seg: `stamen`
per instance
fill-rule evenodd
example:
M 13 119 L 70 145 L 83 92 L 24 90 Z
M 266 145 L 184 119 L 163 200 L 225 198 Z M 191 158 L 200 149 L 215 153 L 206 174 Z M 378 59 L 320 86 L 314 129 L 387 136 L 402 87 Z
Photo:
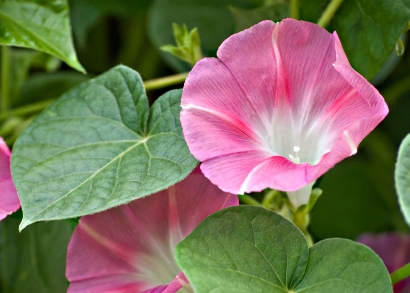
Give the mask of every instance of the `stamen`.
M 294 146 L 293 149 L 295 153 L 295 156 L 294 156 L 290 154 L 289 155 L 290 158 L 292 162 L 296 163 L 297 164 L 301 163 L 300 162 L 300 159 L 298 155 L 299 150 L 300 152 L 300 147 L 296 146 Z

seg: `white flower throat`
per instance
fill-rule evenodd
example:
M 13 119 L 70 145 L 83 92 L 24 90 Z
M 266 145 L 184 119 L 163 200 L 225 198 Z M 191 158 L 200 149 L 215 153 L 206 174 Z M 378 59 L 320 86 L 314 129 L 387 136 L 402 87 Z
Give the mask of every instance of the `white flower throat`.
M 300 151 L 300 147 L 296 146 L 294 146 L 293 149 L 294 153 L 295 151 L 295 156 L 294 156 L 291 154 L 289 154 L 289 159 L 290 157 L 291 161 L 297 164 L 300 164 L 300 159 L 298 153 Z

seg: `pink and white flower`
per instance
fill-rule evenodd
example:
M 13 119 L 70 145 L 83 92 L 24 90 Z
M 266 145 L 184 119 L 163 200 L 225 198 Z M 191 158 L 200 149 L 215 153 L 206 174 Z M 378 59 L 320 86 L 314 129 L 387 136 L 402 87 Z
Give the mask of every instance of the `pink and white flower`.
M 20 202 L 18 197 L 17 192 L 12 180 L 10 169 L 10 158 L 11 154 L 8 147 L 2 138 L 0 138 L 0 220 L 4 219 L 8 215 L 14 212 L 20 208 Z
M 106 292 L 117 293 L 121 292 L 170 293 L 176 292 L 182 287 L 181 292 L 192 292 L 189 286 L 183 286 L 187 281 L 177 265 L 174 256 L 174 248 L 181 241 L 208 215 L 228 206 L 238 205 L 238 200 L 236 196 L 222 191 L 208 181 L 199 171 L 188 176 L 185 180 L 158 193 L 132 202 L 128 204 L 93 215 L 82 217 L 72 236 L 68 247 L 66 276 L 71 283 L 67 292 L 83 293 L 88 292 Z
M 388 113 L 387 105 L 377 90 L 350 66 L 336 32 L 331 34 L 315 24 L 286 18 L 278 23 L 264 21 L 225 40 L 218 49 L 217 58 L 206 58 L 198 62 L 188 76 L 183 89 L 181 120 L 184 135 L 192 154 L 202 162 L 201 168 L 205 176 L 223 190 L 233 193 L 251 192 L 271 188 L 287 192 L 294 206 L 298 206 L 307 202 L 314 181 L 341 160 L 356 153 L 358 144 Z

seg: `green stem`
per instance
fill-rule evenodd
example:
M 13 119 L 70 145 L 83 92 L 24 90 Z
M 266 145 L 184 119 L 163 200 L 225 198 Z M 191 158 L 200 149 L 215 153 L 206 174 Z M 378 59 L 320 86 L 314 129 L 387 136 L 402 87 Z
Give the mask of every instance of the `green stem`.
M 144 83 L 145 88 L 148 92 L 148 90 L 153 90 L 162 88 L 178 84 L 183 83 L 188 75 L 188 73 L 179 73 L 181 74 L 177 74 L 161 78 L 149 80 L 145 82 Z
M 262 204 L 264 207 L 269 209 L 271 205 L 274 200 L 278 195 L 279 194 L 280 196 L 280 192 L 276 190 L 269 190 L 269 192 L 267 192 L 262 201 Z
M 40 111 L 44 109 L 53 102 L 56 100 L 54 99 L 50 99 L 23 106 L 9 111 L 1 112 L 0 115 L 0 121 L 3 121 L 10 117 L 17 116 L 21 116 L 33 113 Z M 145 90 L 153 90 L 181 83 L 186 79 L 188 73 L 183 73 L 161 78 L 149 80 L 144 82 Z M 3 92 L 4 87 L 2 87 Z
M 15 116 L 22 116 L 43 110 L 44 109 L 54 101 L 54 99 L 48 99 L 50 100 L 46 100 L 20 107 L 0 114 L 0 121 L 6 120 L 7 118 Z
M 9 47 L 7 46 L 2 46 L 1 49 L 1 106 L 0 113 L 6 113 L 9 108 L 10 103 L 9 90 L 9 70 L 10 60 Z
M 261 203 L 256 200 L 252 197 L 247 195 L 238 195 L 238 197 L 240 200 L 242 202 L 247 205 L 257 206 L 261 206 Z
M 341 4 L 342 4 L 343 0 L 332 0 L 328 5 L 323 13 L 321 17 L 317 23 L 320 26 L 325 27 L 330 21 L 333 17 L 335 13 Z
M 294 19 L 300 19 L 299 10 L 298 0 L 291 0 L 290 3 L 290 17 Z
M 390 274 L 391 281 L 393 285 L 409 277 L 410 277 L 410 263 L 398 269 L 397 270 Z

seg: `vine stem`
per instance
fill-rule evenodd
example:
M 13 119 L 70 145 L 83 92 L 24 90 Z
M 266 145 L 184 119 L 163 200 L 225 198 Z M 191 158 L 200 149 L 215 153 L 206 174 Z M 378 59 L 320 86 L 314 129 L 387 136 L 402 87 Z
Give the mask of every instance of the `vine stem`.
M 38 102 L 7 111 L 2 111 L 5 109 L 7 110 L 8 106 L 5 108 L 3 92 L 4 90 L 3 83 L 4 85 L 3 76 L 3 62 L 2 65 L 2 88 L 1 86 L 2 94 L 2 104 L 0 115 L 0 122 L 10 117 L 29 114 L 37 112 L 42 110 L 55 101 L 55 99 L 51 99 Z M 181 73 L 165 77 L 149 80 L 144 82 L 145 90 L 153 90 L 162 88 L 182 83 L 187 77 L 188 73 Z M 8 85 L 8 75 L 6 82 Z
M 0 116 L 0 122 L 10 117 L 30 114 L 33 113 L 40 111 L 44 109 L 54 101 L 56 100 L 54 99 L 50 99 L 38 102 L 27 105 L 1 113 Z
M 300 19 L 299 10 L 299 5 L 298 0 L 291 0 L 290 3 L 290 17 L 294 19 Z
M 262 206 L 261 203 L 252 197 L 245 194 L 243 195 L 238 195 L 239 200 L 247 205 L 256 206 Z
M 158 89 L 177 84 L 182 83 L 184 82 L 188 75 L 188 73 L 179 73 L 181 74 L 177 74 L 161 78 L 149 80 L 145 82 L 144 83 L 145 88 L 148 92 L 148 90 L 153 90 Z
M 319 26 L 324 27 L 328 24 L 333 17 L 335 13 L 340 6 L 342 4 L 343 0 L 332 0 L 328 5 L 320 18 L 317 23 Z
M 9 47 L 7 46 L 2 46 L 1 49 L 1 104 L 0 113 L 6 113 L 8 110 L 10 104 L 9 89 L 9 80 L 10 60 Z
M 393 285 L 409 277 L 410 277 L 410 263 L 398 269 L 397 270 L 390 274 L 391 281 Z

